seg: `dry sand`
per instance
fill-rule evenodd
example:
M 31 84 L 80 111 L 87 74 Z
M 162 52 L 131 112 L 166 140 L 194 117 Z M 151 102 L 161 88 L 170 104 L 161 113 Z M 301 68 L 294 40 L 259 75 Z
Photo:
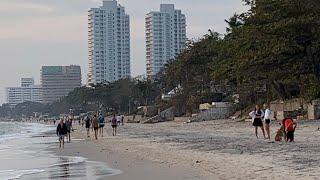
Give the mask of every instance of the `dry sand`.
M 298 126 L 295 134 L 296 139 L 296 143 L 274 142 L 275 131 L 280 127 L 277 123 L 272 122 L 271 126 L 272 136 L 272 140 L 258 139 L 255 138 L 253 128 L 250 122 L 235 122 L 231 120 L 220 120 L 218 121 L 186 124 L 173 122 L 169 122 L 149 125 L 135 124 L 129 124 L 119 127 L 119 136 L 115 137 L 110 136 L 111 132 L 111 128 L 107 125 L 107 136 L 98 140 L 87 139 L 66 144 L 66 149 L 61 151 L 57 151 L 59 155 L 70 155 L 85 156 L 91 160 L 107 162 L 113 168 L 119 169 L 124 172 L 120 175 L 110 177 L 110 180 L 143 179 L 150 179 L 154 180 L 161 179 L 277 179 L 320 179 L 320 141 L 317 139 L 320 133 L 317 129 L 320 124 L 320 121 L 304 121 L 298 122 Z M 76 127 L 77 131 L 72 135 L 76 138 L 85 138 L 85 132 L 82 127 Z

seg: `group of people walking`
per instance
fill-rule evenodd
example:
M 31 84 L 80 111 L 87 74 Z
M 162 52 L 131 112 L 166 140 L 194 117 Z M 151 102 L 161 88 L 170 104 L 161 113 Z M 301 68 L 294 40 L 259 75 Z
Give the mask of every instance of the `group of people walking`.
M 101 114 L 103 113 L 97 113 L 99 114 L 95 114 L 92 116 L 86 116 L 79 125 L 85 126 L 88 139 L 90 136 L 90 131 L 91 129 L 94 133 L 94 138 L 97 140 L 99 136 L 102 137 L 104 136 L 104 132 L 105 122 L 106 124 L 105 117 Z M 66 117 L 66 118 L 60 120 L 56 130 L 56 133 L 59 138 L 60 146 L 60 148 L 64 148 L 65 139 L 66 137 L 68 142 L 72 141 L 71 140 L 71 131 L 73 131 L 72 125 L 73 119 L 71 118 Z M 112 135 L 116 137 L 117 131 L 117 127 L 120 125 L 124 125 L 124 116 L 120 116 L 113 115 L 112 120 L 111 118 Z
M 105 119 L 101 113 L 97 116 L 98 115 L 93 115 L 92 117 L 88 116 L 84 119 L 85 126 L 87 133 L 87 137 L 90 137 L 90 129 L 93 129 L 94 131 L 95 139 L 98 139 L 98 135 L 102 137 L 104 136 Z M 114 136 L 116 136 L 117 131 L 117 127 L 121 124 L 124 125 L 124 116 L 120 116 L 116 117 L 114 114 L 111 120 L 112 134 Z
M 272 117 L 273 112 L 270 109 L 268 105 L 264 104 L 264 110 L 259 107 L 261 106 L 257 105 L 256 105 L 255 109 L 251 112 L 250 111 L 249 115 L 252 119 L 252 124 L 255 128 L 255 134 L 258 139 L 258 128 L 260 128 L 265 139 L 270 139 L 270 125 Z M 283 138 L 279 138 L 280 136 L 284 136 L 284 140 L 292 142 L 294 141 L 294 132 L 296 128 L 297 125 L 295 121 L 294 122 L 292 118 L 284 118 L 280 124 L 281 126 L 276 135 L 275 140 L 279 141 Z M 277 120 L 276 116 L 274 116 L 274 119 Z
M 71 142 L 71 131 L 73 131 L 73 129 L 72 125 L 73 119 L 69 118 L 65 118 L 65 119 L 62 118 L 59 123 L 56 130 L 56 133 L 59 138 L 59 146 L 60 148 L 64 148 L 65 138 L 66 137 L 68 142 Z
M 85 127 L 87 131 L 87 136 L 89 139 L 90 135 L 90 130 L 91 128 L 94 132 L 94 135 L 96 140 L 98 139 L 98 135 L 102 136 L 101 137 L 105 136 L 103 134 L 104 132 L 105 120 L 104 116 L 100 113 L 97 117 L 97 115 L 93 115 L 90 119 L 90 116 L 87 116 L 84 121 L 85 121 Z

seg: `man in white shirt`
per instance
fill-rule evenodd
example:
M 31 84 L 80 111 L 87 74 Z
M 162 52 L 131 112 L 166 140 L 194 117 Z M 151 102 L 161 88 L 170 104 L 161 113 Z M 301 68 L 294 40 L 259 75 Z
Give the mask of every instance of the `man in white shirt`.
M 119 115 L 116 117 L 117 121 L 117 125 L 120 126 L 121 122 L 121 116 Z
M 265 105 L 264 103 L 264 110 L 265 108 L 264 116 L 264 120 L 265 126 L 264 126 L 267 133 L 267 138 L 270 139 L 270 127 L 272 112 L 266 103 Z

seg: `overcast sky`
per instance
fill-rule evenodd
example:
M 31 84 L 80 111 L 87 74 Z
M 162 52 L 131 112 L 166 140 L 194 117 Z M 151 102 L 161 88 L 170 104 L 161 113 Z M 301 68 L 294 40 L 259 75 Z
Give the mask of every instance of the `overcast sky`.
M 0 74 L 1 78 L 0 85 L 0 103 L 5 102 L 5 87 L 19 85 L 20 77 L 34 77 L 37 83 L 39 83 L 40 69 L 42 65 L 67 65 L 74 64 L 81 65 L 82 69 L 84 84 L 87 71 L 87 10 L 92 7 L 97 7 L 102 4 L 102 0 L 0 0 L 0 21 L 1 25 L 0 30 Z M 208 29 L 213 29 L 221 33 L 225 32 L 225 24 L 224 19 L 226 19 L 236 12 L 243 12 L 246 8 L 240 0 L 118 0 L 118 2 L 126 8 L 126 12 L 130 15 L 131 27 L 131 70 L 133 76 L 145 74 L 145 56 L 144 17 L 147 12 L 158 10 L 161 3 L 171 3 L 175 4 L 177 9 L 181 9 L 186 14 L 187 20 L 187 35 L 189 39 L 198 38 L 207 33 Z

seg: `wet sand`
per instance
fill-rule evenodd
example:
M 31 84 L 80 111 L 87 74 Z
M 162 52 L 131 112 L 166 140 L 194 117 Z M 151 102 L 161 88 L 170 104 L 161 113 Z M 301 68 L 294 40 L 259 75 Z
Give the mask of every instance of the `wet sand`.
M 274 142 L 274 136 L 276 131 L 279 127 L 278 123 L 272 122 L 271 126 L 272 136 L 272 140 L 258 139 L 255 138 L 253 128 L 250 122 L 234 122 L 230 120 L 220 120 L 217 121 L 187 124 L 172 122 L 148 125 L 136 124 L 125 124 L 125 126 L 119 128 L 119 136 L 115 137 L 110 136 L 111 130 L 108 124 L 107 131 L 109 135 L 96 141 L 90 138 L 83 141 L 74 142 L 66 145 L 66 149 L 61 151 L 57 150 L 58 154 L 63 155 L 77 155 L 86 157 L 90 160 L 107 162 L 113 168 L 120 169 L 123 173 L 115 176 L 111 176 L 110 179 L 134 179 L 244 179 L 318 179 L 320 176 L 320 170 L 319 166 L 320 162 L 320 144 L 319 137 L 320 133 L 317 129 L 320 124 L 320 121 L 300 121 L 295 135 L 296 137 L 296 143 Z M 75 138 L 84 138 L 84 129 L 76 127 L 78 130 L 73 134 Z
M 82 156 L 88 158 L 89 161 L 98 161 L 107 163 L 110 166 L 115 169 L 119 169 L 123 172 L 118 175 L 115 175 L 107 177 L 108 180 L 139 180 L 143 179 L 148 180 L 148 179 L 153 180 L 174 179 L 181 180 L 185 179 L 188 180 L 199 179 L 192 172 L 192 171 L 185 168 L 176 167 L 173 169 L 167 166 L 161 164 L 155 163 L 149 160 L 137 157 L 130 153 L 125 153 L 115 152 L 112 148 L 108 148 L 100 145 L 104 139 L 96 141 L 82 141 L 74 142 L 66 144 L 66 148 L 63 150 L 58 150 L 54 148 L 50 150 L 55 150 L 55 153 L 59 156 Z

